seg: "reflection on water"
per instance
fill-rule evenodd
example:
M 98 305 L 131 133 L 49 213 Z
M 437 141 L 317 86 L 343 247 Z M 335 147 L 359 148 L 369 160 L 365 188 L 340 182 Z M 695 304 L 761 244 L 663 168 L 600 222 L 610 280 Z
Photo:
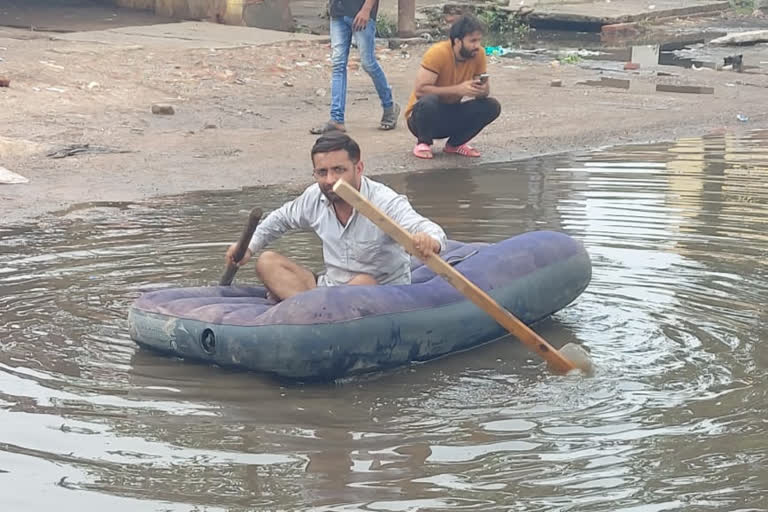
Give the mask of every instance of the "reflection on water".
M 768 397 L 766 388 L 768 257 L 768 135 L 757 132 L 745 137 L 716 136 L 475 168 L 392 176 L 381 179 L 410 196 L 419 210 L 443 224 L 453 239 L 493 241 L 533 229 L 559 229 L 585 242 L 594 262 L 593 281 L 580 300 L 536 328 L 553 343 L 580 342 L 590 349 L 599 371 L 592 379 L 553 376 L 518 343 L 504 341 L 438 361 L 330 386 L 283 385 L 261 376 L 183 362 L 137 349 L 127 336 L 126 311 L 141 288 L 214 284 L 223 269 L 223 250 L 238 234 L 249 209 L 256 204 L 271 210 L 297 191 L 254 189 L 234 194 L 194 194 L 141 204 L 95 204 L 41 220 L 30 226 L 0 228 L 0 481 L 2 510 L 341 510 L 765 510 Z M 299 234 L 282 239 L 276 247 L 315 269 L 321 268 L 320 250 L 313 235 Z M 236 279 L 253 280 L 253 271 L 244 268 Z

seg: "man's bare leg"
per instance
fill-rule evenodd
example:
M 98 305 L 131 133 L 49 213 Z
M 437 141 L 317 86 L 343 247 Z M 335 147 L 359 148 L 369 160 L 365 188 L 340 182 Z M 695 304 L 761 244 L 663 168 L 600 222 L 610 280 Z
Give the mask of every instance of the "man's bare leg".
M 358 274 L 346 283 L 348 285 L 374 285 L 378 284 L 375 278 L 368 274 Z
M 256 264 L 257 273 L 267 289 L 273 294 L 278 301 L 283 300 L 317 287 L 315 277 L 309 269 L 274 251 L 265 251 L 259 257 Z

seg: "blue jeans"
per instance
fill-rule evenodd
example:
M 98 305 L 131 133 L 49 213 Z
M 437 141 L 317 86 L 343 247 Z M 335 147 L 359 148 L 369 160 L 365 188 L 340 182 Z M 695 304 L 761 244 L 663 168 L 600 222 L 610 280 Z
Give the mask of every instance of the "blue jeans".
M 345 112 L 347 85 L 347 66 L 352 37 L 354 36 L 361 55 L 361 65 L 371 78 L 379 97 L 383 108 L 389 108 L 393 106 L 392 92 L 385 75 L 375 57 L 375 39 L 376 23 L 374 19 L 369 20 L 366 28 L 360 31 L 354 31 L 352 25 L 354 17 L 332 17 L 330 22 L 332 74 L 331 87 L 331 108 L 330 117 L 334 121 L 343 125 Z

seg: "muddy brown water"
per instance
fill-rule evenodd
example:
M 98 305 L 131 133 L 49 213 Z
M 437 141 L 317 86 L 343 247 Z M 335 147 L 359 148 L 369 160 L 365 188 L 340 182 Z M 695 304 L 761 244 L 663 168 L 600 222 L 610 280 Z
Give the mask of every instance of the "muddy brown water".
M 429 363 L 329 385 L 290 385 L 252 374 L 186 362 L 138 349 L 128 337 L 126 313 L 140 289 L 211 284 L 221 275 L 224 246 L 236 238 L 249 209 L 257 204 L 269 210 L 295 194 L 295 189 L 254 189 L 232 194 L 194 194 L 137 204 L 90 204 L 44 218 L 31 225 L 0 228 L 0 507 L 8 511 L 93 510 L 233 510 L 404 511 L 427 510 L 625 511 L 700 510 L 758 511 L 768 509 L 768 390 L 766 386 L 768 359 L 768 233 L 768 133 L 755 132 L 740 136 L 715 136 L 495 165 L 379 178 L 410 196 L 419 210 L 443 224 L 454 239 L 492 241 L 535 229 L 559 229 L 585 242 L 595 267 L 591 284 L 577 301 L 536 328 L 556 346 L 571 341 L 588 347 L 598 368 L 593 378 L 555 376 L 516 342 L 505 340 Z M 313 236 L 292 234 L 277 247 L 318 270 L 321 252 Z M 237 281 L 253 280 L 253 272 L 241 269 Z

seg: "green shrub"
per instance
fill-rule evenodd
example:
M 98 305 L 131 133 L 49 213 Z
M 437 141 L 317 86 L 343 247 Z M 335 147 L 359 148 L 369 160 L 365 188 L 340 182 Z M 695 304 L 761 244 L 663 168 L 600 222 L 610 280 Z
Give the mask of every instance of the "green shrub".
M 529 25 L 513 14 L 508 12 L 494 9 L 487 9 L 477 13 L 477 17 L 486 28 L 486 34 L 485 41 L 488 46 L 501 46 L 514 45 L 524 38 L 528 33 L 530 29 Z
M 393 18 L 386 14 L 379 13 L 376 20 L 376 36 L 380 38 L 391 38 L 396 36 L 398 31 L 397 22 Z

